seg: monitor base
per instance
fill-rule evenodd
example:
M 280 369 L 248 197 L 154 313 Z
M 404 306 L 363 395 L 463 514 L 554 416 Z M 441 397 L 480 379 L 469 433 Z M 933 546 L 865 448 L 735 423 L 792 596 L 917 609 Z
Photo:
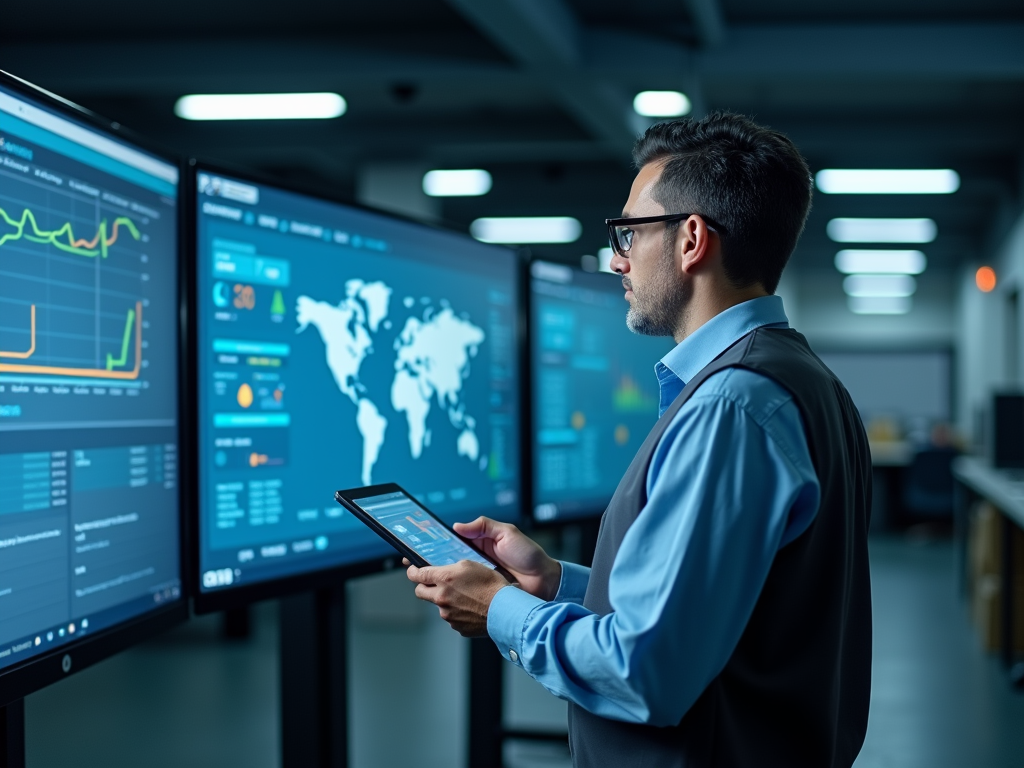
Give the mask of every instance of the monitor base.
M 335 586 L 286 598 L 280 604 L 281 739 L 283 768 L 348 768 L 347 684 L 346 677 L 346 592 L 344 582 Z

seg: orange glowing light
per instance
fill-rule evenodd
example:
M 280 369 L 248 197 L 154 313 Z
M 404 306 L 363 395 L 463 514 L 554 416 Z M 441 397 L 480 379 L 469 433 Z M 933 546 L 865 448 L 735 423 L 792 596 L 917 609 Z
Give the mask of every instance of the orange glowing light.
M 996 273 L 991 267 L 983 266 L 978 269 L 976 273 L 976 284 L 979 290 L 986 293 L 991 292 L 996 287 L 997 281 Z

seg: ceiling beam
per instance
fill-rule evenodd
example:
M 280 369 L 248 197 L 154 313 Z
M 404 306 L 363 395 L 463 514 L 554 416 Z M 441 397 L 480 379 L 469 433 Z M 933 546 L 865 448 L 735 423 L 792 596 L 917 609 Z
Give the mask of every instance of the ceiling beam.
M 686 0 L 687 7 L 695 26 L 701 47 L 707 49 L 714 48 L 722 44 L 725 38 L 725 20 L 718 0 Z
M 0 67 L 59 93 L 146 96 L 259 87 L 269 89 L 306 89 L 380 86 L 403 80 L 453 89 L 465 84 L 500 91 L 503 87 L 572 88 L 600 82 L 628 93 L 631 87 L 662 87 L 698 72 L 709 93 L 716 82 L 746 81 L 755 84 L 780 76 L 795 84 L 844 78 L 871 81 L 1024 81 L 1024 23 L 986 24 L 763 26 L 730 27 L 726 41 L 717 49 L 697 51 L 662 37 L 606 29 L 542 30 L 534 37 L 518 29 L 524 52 L 518 66 L 449 54 L 431 55 L 390 50 L 354 39 L 318 39 L 259 38 L 7 43 L 0 53 Z M 482 3 L 471 0 L 448 0 L 474 6 L 500 6 L 510 0 Z M 458 51 L 453 43 L 441 50 Z M 538 59 L 549 56 L 548 66 Z
M 638 125 L 632 120 L 628 99 L 612 87 L 595 83 L 582 68 L 582 30 L 569 7 L 561 0 L 448 0 L 449 4 L 514 61 L 523 66 L 541 82 L 546 84 L 566 110 L 600 141 L 609 144 L 614 150 L 627 152 L 636 138 Z

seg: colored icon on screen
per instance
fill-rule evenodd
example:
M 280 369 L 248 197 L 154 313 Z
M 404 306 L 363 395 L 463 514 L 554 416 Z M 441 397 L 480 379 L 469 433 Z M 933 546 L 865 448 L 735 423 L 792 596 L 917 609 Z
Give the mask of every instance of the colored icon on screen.
M 630 432 L 627 426 L 623 424 L 620 424 L 616 426 L 614 433 L 614 437 L 617 444 L 621 446 L 626 444 L 629 440 Z
M 272 301 L 270 311 L 272 316 L 279 317 L 283 316 L 286 312 L 285 304 L 282 292 L 279 290 L 275 290 Z
M 228 306 L 229 302 L 228 291 L 226 284 L 219 281 L 213 285 L 213 299 L 215 306 L 222 308 Z
M 252 405 L 254 398 L 253 392 L 251 386 L 247 383 L 243 383 L 239 388 L 237 394 L 237 403 L 243 408 L 248 408 Z

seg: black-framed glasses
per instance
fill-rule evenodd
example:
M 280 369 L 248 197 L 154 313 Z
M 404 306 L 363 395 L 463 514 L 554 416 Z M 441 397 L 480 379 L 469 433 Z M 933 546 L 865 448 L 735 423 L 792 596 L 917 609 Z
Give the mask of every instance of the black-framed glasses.
M 656 216 L 606 219 L 610 244 L 615 252 L 624 258 L 628 258 L 627 253 L 631 248 L 635 231 L 632 227 L 642 224 L 661 222 L 669 222 L 685 220 L 694 215 L 700 216 L 704 221 L 708 229 L 721 233 L 725 230 L 702 214 L 690 213 L 676 213 Z

